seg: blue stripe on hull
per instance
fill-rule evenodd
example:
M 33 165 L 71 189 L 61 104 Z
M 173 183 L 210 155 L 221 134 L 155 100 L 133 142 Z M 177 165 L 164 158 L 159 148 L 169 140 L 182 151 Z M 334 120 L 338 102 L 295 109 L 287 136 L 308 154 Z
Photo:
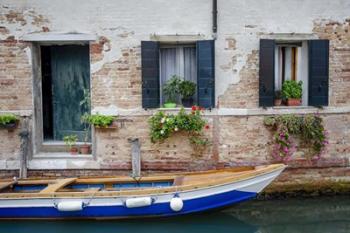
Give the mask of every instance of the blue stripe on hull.
M 82 211 L 66 212 L 61 212 L 53 207 L 26 207 L 4 208 L 0 208 L 0 218 L 85 218 L 120 218 L 144 216 L 170 216 L 187 214 L 223 207 L 255 197 L 257 193 L 237 191 L 231 191 L 229 192 L 223 193 L 205 197 L 184 201 L 184 206 L 182 210 L 178 212 L 172 211 L 169 203 L 157 203 L 147 207 L 129 208 L 122 206 L 87 206 Z

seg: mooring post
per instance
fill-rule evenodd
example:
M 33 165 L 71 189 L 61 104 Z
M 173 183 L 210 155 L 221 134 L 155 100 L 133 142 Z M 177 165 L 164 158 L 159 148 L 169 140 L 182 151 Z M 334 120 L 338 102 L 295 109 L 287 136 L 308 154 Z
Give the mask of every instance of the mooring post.
M 21 140 L 20 149 L 20 163 L 19 174 L 19 178 L 27 178 L 27 165 L 28 145 L 29 137 L 28 118 L 26 117 L 24 117 L 23 122 L 20 133 L 19 134 Z
M 128 141 L 129 142 L 131 143 L 131 147 L 132 165 L 132 174 L 131 176 L 135 179 L 137 179 L 141 177 L 141 151 L 140 149 L 141 145 L 139 139 L 140 138 L 129 138 Z

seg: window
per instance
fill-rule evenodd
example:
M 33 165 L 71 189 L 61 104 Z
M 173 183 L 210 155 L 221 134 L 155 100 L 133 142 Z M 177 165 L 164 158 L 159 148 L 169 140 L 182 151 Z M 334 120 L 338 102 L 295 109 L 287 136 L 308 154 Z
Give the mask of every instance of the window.
M 162 92 L 162 88 L 165 83 L 174 75 L 178 76 L 184 80 L 188 80 L 197 84 L 197 77 L 196 54 L 196 49 L 195 45 L 178 45 L 174 46 L 170 45 L 161 45 L 160 50 L 160 104 L 162 105 L 165 100 L 164 94 Z M 197 92 L 194 96 L 194 101 L 196 104 L 197 96 Z
M 328 106 L 329 64 L 329 40 L 288 41 L 277 41 L 269 39 L 260 39 L 259 64 L 259 106 L 267 107 L 268 106 L 274 106 L 275 91 L 280 90 L 284 81 L 288 80 L 303 81 L 303 91 L 302 104 L 306 106 Z
M 286 80 L 303 81 L 303 88 L 302 105 L 308 105 L 308 51 L 308 45 L 307 41 L 293 42 L 281 41 L 283 42 L 276 42 L 275 51 L 275 91 L 281 91 L 283 82 Z
M 211 108 L 215 106 L 215 87 L 214 40 L 204 40 L 202 41 L 198 41 L 192 45 L 178 45 L 174 46 L 160 45 L 160 43 L 156 41 L 142 41 L 141 46 L 142 85 L 142 107 L 146 109 L 151 108 L 159 108 L 164 98 L 161 92 L 162 86 L 173 74 L 179 75 L 180 76 L 187 80 L 195 81 L 197 85 L 197 92 L 196 96 L 198 105 L 207 108 Z

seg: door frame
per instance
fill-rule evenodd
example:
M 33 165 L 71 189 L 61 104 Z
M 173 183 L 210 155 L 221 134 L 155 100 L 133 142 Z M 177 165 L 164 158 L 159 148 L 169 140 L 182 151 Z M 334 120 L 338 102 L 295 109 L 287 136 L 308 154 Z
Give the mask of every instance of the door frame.
M 91 49 L 89 41 L 65 41 L 61 42 L 32 42 L 31 45 L 32 62 L 33 80 L 32 78 L 33 86 L 33 122 L 33 135 L 32 139 L 33 151 L 33 157 L 43 151 L 44 140 L 43 125 L 42 93 L 42 83 L 41 60 L 41 46 L 67 45 L 88 45 L 90 52 Z M 94 133 L 93 129 L 90 131 L 91 135 L 91 139 L 92 155 L 95 156 L 95 140 Z M 90 92 L 92 89 L 92 85 L 91 76 L 92 78 L 91 69 L 91 56 L 89 52 L 90 70 L 89 76 L 90 80 Z M 53 144 L 53 146 L 57 146 L 57 144 Z

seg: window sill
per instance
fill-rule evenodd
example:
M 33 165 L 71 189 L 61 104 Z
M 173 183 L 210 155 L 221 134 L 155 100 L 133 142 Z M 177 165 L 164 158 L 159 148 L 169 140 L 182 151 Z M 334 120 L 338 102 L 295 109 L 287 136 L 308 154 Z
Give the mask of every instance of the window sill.
M 28 169 L 37 170 L 54 170 L 77 169 L 100 169 L 100 164 L 94 159 L 93 155 L 89 154 L 85 155 L 80 154 L 76 155 L 72 155 L 69 153 L 38 153 L 33 156 L 33 158 L 28 161 Z
M 89 159 L 89 160 L 93 159 L 93 155 L 91 154 L 81 154 L 73 155 L 68 152 L 41 152 L 39 153 L 34 155 L 33 158 L 34 159 Z
M 276 109 L 320 109 L 313 106 L 274 106 L 271 108 Z

